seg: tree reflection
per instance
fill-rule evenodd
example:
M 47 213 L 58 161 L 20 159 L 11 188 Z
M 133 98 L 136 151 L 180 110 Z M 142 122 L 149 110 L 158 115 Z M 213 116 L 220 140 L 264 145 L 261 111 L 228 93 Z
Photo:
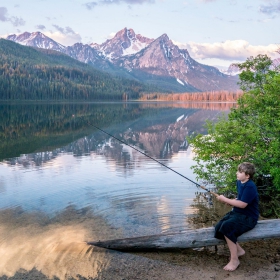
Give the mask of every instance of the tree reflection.
M 183 150 L 187 150 L 189 145 L 186 140 L 186 136 L 196 132 L 205 133 L 205 119 L 215 121 L 221 112 L 212 110 L 198 110 L 181 108 L 168 104 L 140 104 L 123 106 L 122 104 L 95 106 L 91 107 L 87 104 L 73 105 L 66 105 L 62 104 L 57 112 L 54 105 L 46 105 L 43 110 L 47 115 L 43 117 L 40 111 L 40 106 L 29 108 L 35 111 L 26 115 L 29 107 L 22 107 L 17 114 L 13 111 L 18 107 L 11 108 L 11 123 L 5 122 L 4 131 L 12 130 L 17 132 L 11 136 L 3 131 L 2 135 L 3 141 L 1 145 L 4 150 L 3 156 L 16 153 L 21 149 L 22 155 L 15 157 L 10 157 L 4 161 L 10 165 L 18 165 L 28 168 L 42 165 L 53 160 L 63 153 L 68 153 L 74 156 L 85 156 L 95 153 L 115 162 L 116 166 L 120 167 L 125 172 L 130 172 L 142 162 L 148 159 L 143 155 L 95 128 L 99 126 L 118 139 L 157 159 L 170 159 L 175 154 Z M 29 149 L 40 150 L 29 154 Z M 23 132 L 25 127 L 29 127 L 27 132 Z M 20 148 L 12 149 L 16 144 Z M 69 142 L 65 145 L 61 145 L 64 141 Z M 111 125 L 104 128 L 107 123 Z M 51 149 L 54 145 L 59 147 Z M 154 110 L 157 105 L 159 110 Z M 76 114 L 72 114 L 75 110 Z
M 230 206 L 217 201 L 213 195 L 206 192 L 197 192 L 196 197 L 192 206 L 195 210 L 196 208 L 196 213 L 193 215 L 188 216 L 188 222 L 195 228 L 210 227 L 215 225 L 220 219 L 222 217 L 228 212 L 230 211 L 232 207 Z

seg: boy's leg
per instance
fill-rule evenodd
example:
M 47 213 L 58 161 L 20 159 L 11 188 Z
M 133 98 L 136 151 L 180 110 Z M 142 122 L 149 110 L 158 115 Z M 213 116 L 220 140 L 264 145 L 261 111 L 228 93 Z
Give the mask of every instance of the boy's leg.
M 234 271 L 238 267 L 240 263 L 238 257 L 238 246 L 243 250 L 240 246 L 241 245 L 238 245 L 233 242 L 225 236 L 225 239 L 227 243 L 228 247 L 230 251 L 230 261 L 224 268 L 224 270 L 230 271 Z
M 220 229 L 224 222 L 228 220 L 229 218 L 230 220 L 231 215 L 230 217 L 230 212 L 226 214 L 215 226 L 215 230 L 214 237 L 218 239 L 224 240 L 224 235 L 221 231 L 220 233 Z
M 245 250 L 238 244 L 240 243 L 236 243 L 237 249 L 237 253 L 238 257 L 245 255 Z

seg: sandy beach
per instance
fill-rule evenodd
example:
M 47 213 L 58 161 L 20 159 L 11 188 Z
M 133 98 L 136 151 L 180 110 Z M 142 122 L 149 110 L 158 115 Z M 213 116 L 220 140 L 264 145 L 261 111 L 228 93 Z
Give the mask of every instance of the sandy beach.
M 189 249 L 174 251 L 162 251 L 130 253 L 116 252 L 110 253 L 111 257 L 110 265 L 105 267 L 94 277 L 82 275 L 72 276 L 64 279 L 102 279 L 115 280 L 158 279 L 164 280 L 179 279 L 210 279 L 215 280 L 226 279 L 230 280 L 255 279 L 280 279 L 280 239 L 258 241 L 243 243 L 246 254 L 239 259 L 241 263 L 237 270 L 233 272 L 228 272 L 223 270 L 223 266 L 227 263 L 229 253 L 225 245 L 218 246 L 218 250 L 216 253 L 213 246 L 206 249 L 195 250 Z M 35 268 L 28 271 L 21 269 L 12 276 L 8 277 L 4 275 L 0 278 L 1 280 L 36 279 L 60 279 L 55 276 L 51 278 Z M 105 249 L 97 248 L 96 252 L 104 253 Z
M 46 216 L 34 215 L 10 210 L 2 211 L 0 218 L 0 235 L 2 239 L 0 243 L 0 280 L 20 280 L 25 279 L 36 280 L 83 280 L 87 279 L 104 280 L 144 280 L 157 279 L 161 280 L 184 279 L 207 279 L 212 280 L 227 279 L 231 280 L 256 279 L 280 279 L 280 238 L 240 243 L 246 252 L 244 256 L 240 257 L 240 266 L 233 272 L 224 271 L 223 267 L 227 264 L 229 257 L 229 252 L 226 245 L 219 245 L 216 252 L 214 245 L 204 248 L 167 251 L 125 252 L 114 251 L 87 245 L 83 240 L 113 239 L 122 237 L 122 230 L 112 228 L 102 219 L 88 211 L 80 215 L 74 208 L 70 207 L 53 220 L 48 220 Z M 208 227 L 223 213 L 216 214 L 201 206 L 200 211 L 202 215 L 194 217 L 198 227 L 207 222 Z M 214 207 L 224 213 L 228 209 Z

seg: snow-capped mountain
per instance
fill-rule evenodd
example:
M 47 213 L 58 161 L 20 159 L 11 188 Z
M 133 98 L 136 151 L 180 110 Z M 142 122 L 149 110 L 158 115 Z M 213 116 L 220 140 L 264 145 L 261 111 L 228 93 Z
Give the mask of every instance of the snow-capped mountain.
M 187 89 L 193 88 L 204 91 L 209 90 L 221 90 L 226 88 L 235 89 L 236 80 L 222 73 L 215 67 L 204 65 L 197 62 L 191 58 L 187 50 L 183 49 L 179 49 L 179 47 L 173 44 L 166 34 L 164 34 L 151 43 L 144 49 L 133 55 L 120 57 L 113 62 L 119 66 L 124 68 L 131 72 L 138 70 L 151 74 L 164 77 L 172 77 L 176 79 L 176 81 Z
M 238 75 L 242 72 L 236 64 L 231 64 L 226 71 L 223 72 L 228 75 L 234 76 Z M 276 67 L 280 66 L 280 58 L 277 58 L 272 60 L 273 63 L 271 68 L 274 69 L 272 68 Z
M 240 74 L 242 72 L 236 64 L 230 64 L 230 65 L 226 71 L 224 71 L 224 73 L 231 76 L 235 76 Z
M 56 42 L 52 39 L 40 32 L 34 32 L 32 33 L 26 32 L 19 35 L 9 35 L 6 39 L 16 42 L 22 45 L 40 48 L 53 50 L 61 52 L 73 58 L 85 63 L 90 64 L 100 69 L 105 70 L 112 67 L 111 66 L 110 62 L 106 60 L 102 53 L 93 48 L 89 45 L 80 43 L 77 43 L 72 46 L 67 47 L 60 44 Z
M 65 47 L 40 32 L 28 33 L 28 32 L 18 35 L 9 35 L 6 39 L 25 45 L 39 48 L 50 49 L 64 53 L 82 62 L 90 64 L 96 68 L 129 78 L 132 78 L 144 82 L 148 82 L 168 89 L 172 91 L 182 92 L 193 91 L 222 90 L 234 90 L 238 89 L 237 83 L 238 77 L 232 77 L 222 73 L 215 67 L 204 65 L 199 63 L 192 59 L 186 49 L 180 49 L 170 41 L 166 33 L 154 40 L 135 33 L 132 29 L 125 28 L 117 32 L 114 37 L 99 45 L 95 43 L 89 44 L 76 43 L 72 46 Z
M 92 49 L 89 45 L 85 45 L 81 43 L 77 43 L 72 46 L 70 46 L 65 49 L 65 53 L 73 58 L 74 58 L 85 63 L 90 63 L 94 64 L 96 61 L 100 59 L 101 54 L 94 49 Z
M 101 51 L 104 56 L 111 60 L 127 55 L 134 54 L 138 52 L 149 45 L 153 40 L 142 36 L 139 34 L 136 35 L 133 29 L 125 28 L 116 33 L 116 34 L 113 38 L 108 40 L 100 45 L 96 44 L 91 44 L 91 46 L 99 51 Z
M 42 33 L 40 32 L 34 32 L 32 33 L 26 32 L 23 33 L 18 35 L 12 34 L 14 35 L 10 35 L 5 39 L 10 40 L 16 42 L 22 45 L 30 46 L 40 48 L 46 49 L 50 49 L 61 52 L 65 52 L 66 47 L 56 42 Z
M 68 55 L 73 58 L 85 63 L 89 64 L 97 68 L 105 71 L 111 68 L 112 64 L 102 55 L 102 53 L 93 48 L 89 45 L 87 44 L 77 43 L 73 45 L 66 47 L 64 53 Z

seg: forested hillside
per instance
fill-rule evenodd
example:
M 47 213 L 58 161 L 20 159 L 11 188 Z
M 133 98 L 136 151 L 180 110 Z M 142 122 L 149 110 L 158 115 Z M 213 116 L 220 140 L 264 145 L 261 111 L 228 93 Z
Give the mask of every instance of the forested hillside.
M 46 50 L 23 46 L 7 40 L 0 39 L 0 100 L 70 100 L 113 100 L 134 99 L 138 98 L 140 93 L 158 91 L 155 87 L 139 83 L 139 82 L 118 77 L 113 77 L 110 75 L 97 70 L 88 65 L 71 58 L 68 56 L 55 51 Z

